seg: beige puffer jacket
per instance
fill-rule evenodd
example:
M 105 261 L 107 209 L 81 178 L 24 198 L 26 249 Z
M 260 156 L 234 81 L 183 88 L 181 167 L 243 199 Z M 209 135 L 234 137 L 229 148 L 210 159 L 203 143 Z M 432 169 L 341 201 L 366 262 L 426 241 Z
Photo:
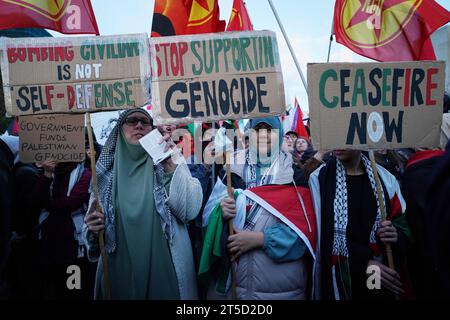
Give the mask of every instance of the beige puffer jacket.
M 308 272 L 305 258 L 291 262 L 277 263 L 273 260 L 261 249 L 248 252 L 241 256 L 237 265 L 235 263 L 236 285 L 237 297 L 241 300 L 304 300 L 308 298 L 307 290 Z M 253 231 L 262 232 L 267 228 L 282 221 L 263 209 L 257 221 Z

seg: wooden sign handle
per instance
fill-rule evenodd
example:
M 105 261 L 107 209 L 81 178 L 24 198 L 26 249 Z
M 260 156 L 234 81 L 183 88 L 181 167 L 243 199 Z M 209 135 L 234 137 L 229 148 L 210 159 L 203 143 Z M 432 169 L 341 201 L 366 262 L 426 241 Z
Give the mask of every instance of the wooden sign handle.
M 90 155 L 91 168 L 92 178 L 92 187 L 94 195 L 94 201 L 95 210 L 99 212 L 103 212 L 98 202 L 99 196 L 97 179 L 95 158 L 96 154 L 94 146 L 93 136 L 90 113 L 88 111 L 86 114 L 86 123 L 89 143 Z M 111 293 L 109 277 L 109 271 L 108 258 L 105 251 L 104 234 L 104 230 L 99 231 L 99 249 L 100 249 L 103 267 L 103 282 L 107 300 L 111 300 Z
M 375 158 L 373 150 L 369 150 L 369 157 L 376 184 L 376 186 L 378 197 L 379 207 L 380 205 L 381 217 L 382 221 L 386 221 L 387 220 L 387 216 L 382 194 L 383 193 L 382 188 L 381 182 L 377 171 Z M 394 270 L 395 270 L 392 248 L 390 244 L 385 244 L 386 252 L 388 263 L 388 267 Z M 399 298 L 397 295 L 396 297 L 397 301 Z
M 228 197 L 232 199 L 234 198 L 233 191 L 231 177 L 230 156 L 230 152 L 226 152 L 226 169 L 227 185 Z M 237 300 L 236 286 L 235 279 L 235 272 L 233 267 L 233 263 L 230 264 L 231 272 L 231 288 L 232 298 L 233 300 Z M 228 224 L 229 234 L 232 235 L 234 234 L 233 219 L 229 219 L 231 220 L 228 220 Z

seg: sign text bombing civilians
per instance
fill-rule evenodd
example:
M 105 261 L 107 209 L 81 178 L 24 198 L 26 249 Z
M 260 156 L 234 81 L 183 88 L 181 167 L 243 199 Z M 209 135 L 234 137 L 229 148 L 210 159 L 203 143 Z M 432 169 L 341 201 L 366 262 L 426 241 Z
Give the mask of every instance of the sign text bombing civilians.
M 91 112 L 118 109 L 132 108 L 141 106 L 149 100 L 149 89 L 150 69 L 148 51 L 148 41 L 146 35 L 128 35 L 124 36 L 36 39 L 12 39 L 4 40 L 1 45 L 2 57 L 2 72 L 4 83 L 6 107 L 9 114 L 16 115 L 69 112 Z

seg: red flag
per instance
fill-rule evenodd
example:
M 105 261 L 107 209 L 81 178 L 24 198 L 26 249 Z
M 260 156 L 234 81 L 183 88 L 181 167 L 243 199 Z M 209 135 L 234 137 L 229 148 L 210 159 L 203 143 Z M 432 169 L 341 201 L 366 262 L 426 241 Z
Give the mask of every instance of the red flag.
M 294 103 L 295 114 L 294 119 L 292 125 L 292 131 L 296 131 L 299 136 L 304 137 L 310 139 L 309 135 L 304 124 L 302 111 L 300 105 L 299 105 L 296 97 Z
M 219 8 L 217 0 L 155 0 L 155 3 L 152 26 L 152 37 L 165 36 L 220 32 L 224 31 L 225 25 L 224 21 L 219 20 Z
M 378 61 L 400 61 L 423 60 L 435 60 L 434 50 L 431 44 L 430 35 L 438 28 L 450 21 L 450 13 L 433 0 L 336 0 L 334 15 L 334 30 L 337 41 L 359 54 Z
M 249 31 L 254 30 L 244 2 L 241 0 L 234 0 L 233 5 L 231 16 L 227 27 L 226 31 Z
M 279 219 L 289 227 L 304 241 L 313 257 L 315 256 L 317 230 L 317 226 L 310 189 L 302 187 L 297 187 L 290 185 L 267 185 L 244 190 L 245 195 Z
M 155 0 L 155 4 L 152 23 L 152 29 L 151 36 L 153 37 L 166 36 L 183 35 L 185 34 L 191 6 L 192 0 Z
M 91 5 L 90 0 L 46 0 L 36 1 L 14 0 L 0 0 L 0 30 L 15 28 L 42 28 L 54 30 L 66 34 L 99 34 L 99 32 L 94 13 Z
M 211 33 L 222 32 L 225 30 L 225 21 L 219 19 L 220 15 L 219 9 L 218 0 L 192 0 L 192 4 L 188 21 L 186 33 L 187 34 Z

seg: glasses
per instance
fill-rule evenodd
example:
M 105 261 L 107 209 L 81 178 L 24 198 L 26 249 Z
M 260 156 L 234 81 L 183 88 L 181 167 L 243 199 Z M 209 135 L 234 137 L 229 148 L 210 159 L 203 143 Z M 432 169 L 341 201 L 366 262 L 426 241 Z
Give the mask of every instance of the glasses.
M 140 122 L 143 127 L 147 127 L 152 125 L 151 121 L 147 118 L 143 118 L 131 117 L 130 118 L 126 118 L 124 122 L 126 124 L 129 126 L 138 126 L 136 125 Z

